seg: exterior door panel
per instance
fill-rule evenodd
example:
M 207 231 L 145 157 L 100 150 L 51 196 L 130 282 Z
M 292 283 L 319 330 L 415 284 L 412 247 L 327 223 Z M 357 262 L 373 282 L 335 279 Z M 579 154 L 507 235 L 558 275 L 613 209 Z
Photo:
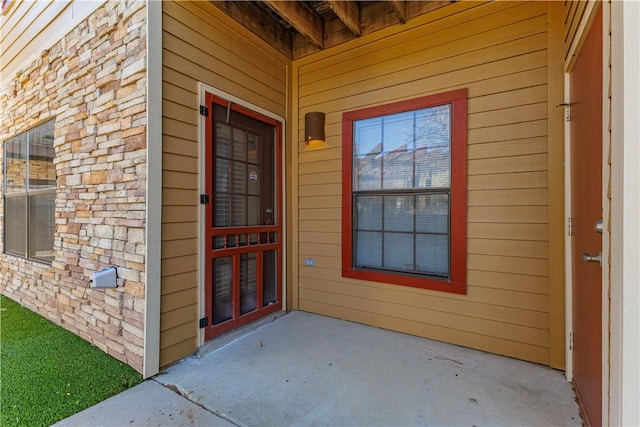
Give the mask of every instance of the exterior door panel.
M 595 259 L 602 250 L 602 237 L 595 229 L 595 223 L 602 219 L 602 11 L 600 10 L 590 30 L 573 68 L 570 81 L 571 111 L 570 133 L 571 165 L 572 258 L 573 290 L 573 377 L 579 400 L 589 425 L 600 425 L 602 421 L 602 272 L 600 264 Z

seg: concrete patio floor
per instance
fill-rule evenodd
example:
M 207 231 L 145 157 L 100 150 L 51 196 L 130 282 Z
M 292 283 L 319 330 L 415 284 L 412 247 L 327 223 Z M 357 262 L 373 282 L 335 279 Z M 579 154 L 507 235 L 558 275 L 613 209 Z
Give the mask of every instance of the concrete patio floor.
M 376 425 L 412 426 L 417 425 L 469 426 L 498 425 L 581 426 L 581 420 L 573 391 L 562 372 L 538 365 L 377 328 L 302 312 L 293 312 L 264 325 L 205 355 L 186 359 L 140 385 L 60 422 L 60 426 L 95 425 L 223 425 L 252 426 L 319 425 L 323 426 Z

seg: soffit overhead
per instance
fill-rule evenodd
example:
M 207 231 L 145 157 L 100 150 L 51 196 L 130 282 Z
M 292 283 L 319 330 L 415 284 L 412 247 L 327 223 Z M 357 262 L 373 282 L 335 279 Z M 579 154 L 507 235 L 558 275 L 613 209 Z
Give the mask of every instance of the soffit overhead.
M 235 1 L 211 0 L 214 4 L 228 15 L 291 59 L 297 59 L 322 50 L 393 25 L 401 25 L 416 17 L 453 3 L 452 0 L 409 1 L 399 0 L 377 1 L 280 1 L 276 0 L 254 1 Z

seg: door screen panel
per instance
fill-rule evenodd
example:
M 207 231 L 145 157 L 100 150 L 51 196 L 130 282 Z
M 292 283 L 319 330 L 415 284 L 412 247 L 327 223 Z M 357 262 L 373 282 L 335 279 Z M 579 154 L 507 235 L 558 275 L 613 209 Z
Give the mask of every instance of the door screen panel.
M 257 278 L 257 258 L 256 253 L 248 253 L 240 256 L 240 303 L 241 307 L 240 312 L 241 315 L 256 310 L 257 306 L 256 302 Z
M 263 274 L 263 294 L 262 305 L 265 307 L 277 303 L 277 285 L 276 262 L 277 257 L 276 251 L 264 251 Z
M 206 340 L 281 308 L 281 218 L 279 210 L 281 199 L 281 177 L 279 161 L 281 127 L 280 123 L 226 102 L 207 94 L 213 115 L 207 119 L 207 190 L 210 194 L 211 203 L 206 207 L 208 230 L 206 248 L 212 260 L 206 273 L 205 293 L 207 300 L 207 315 L 212 321 L 205 334 Z
M 213 211 L 215 227 L 238 227 L 273 223 L 273 215 L 276 205 L 275 195 L 274 152 L 274 131 L 273 127 L 232 111 L 230 115 L 229 124 L 216 122 L 214 137 L 215 193 L 216 206 Z M 214 121 L 226 120 L 226 108 L 214 106 Z
M 214 291 L 212 296 L 214 309 L 212 323 L 216 325 L 233 318 L 232 301 L 233 294 L 232 287 L 232 257 L 215 258 L 213 261 L 214 281 L 213 285 Z

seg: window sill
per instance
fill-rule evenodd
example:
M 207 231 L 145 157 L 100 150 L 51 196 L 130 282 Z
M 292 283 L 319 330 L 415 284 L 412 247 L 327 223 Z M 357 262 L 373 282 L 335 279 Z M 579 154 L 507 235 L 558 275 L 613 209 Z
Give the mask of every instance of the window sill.
M 46 261 L 33 258 L 27 258 L 23 256 L 14 254 L 9 252 L 5 252 L 1 254 L 4 256 L 13 258 L 17 260 L 38 264 L 43 266 L 50 267 L 52 266 L 53 261 Z
M 467 287 L 466 283 L 461 283 L 444 279 L 440 280 L 435 278 L 421 277 L 406 275 L 400 273 L 396 274 L 384 272 L 344 268 L 343 267 L 342 272 L 343 277 L 370 281 L 418 288 L 437 291 L 461 294 L 465 295 L 467 292 Z

